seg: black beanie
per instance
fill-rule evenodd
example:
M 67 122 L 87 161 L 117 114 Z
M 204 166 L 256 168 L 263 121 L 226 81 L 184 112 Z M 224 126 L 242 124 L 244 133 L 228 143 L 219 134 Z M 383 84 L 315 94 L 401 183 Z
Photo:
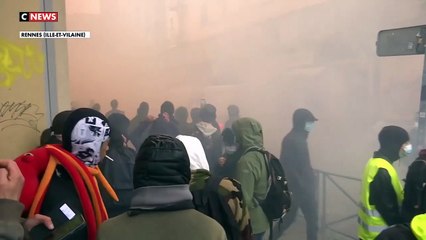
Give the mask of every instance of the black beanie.
M 191 177 L 190 164 L 189 158 L 184 145 L 181 141 L 173 137 L 165 135 L 150 135 L 143 143 L 140 148 L 136 157 L 134 168 L 133 177 L 134 188 L 150 186 L 159 186 L 176 185 L 189 184 L 189 182 Z
M 53 134 L 58 135 L 62 134 L 65 123 L 72 111 L 68 110 L 67 111 L 63 111 L 57 114 L 54 118 L 52 122 L 52 124 L 50 128 L 53 133 Z
M 402 145 L 407 142 L 409 141 L 409 136 L 407 132 L 407 131 L 400 127 L 396 126 L 385 126 L 380 132 L 378 137 L 380 145 L 380 151 L 387 157 L 392 161 L 399 159 L 399 151 Z
M 383 128 L 379 134 L 379 141 L 381 148 L 384 147 L 390 147 L 390 146 L 399 148 L 405 143 L 409 140 L 409 136 L 407 132 L 407 131 L 400 127 L 396 126 L 387 126 Z

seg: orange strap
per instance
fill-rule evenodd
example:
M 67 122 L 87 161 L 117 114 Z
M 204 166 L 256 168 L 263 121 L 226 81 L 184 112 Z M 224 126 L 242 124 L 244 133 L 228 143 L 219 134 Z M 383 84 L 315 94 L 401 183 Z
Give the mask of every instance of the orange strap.
M 102 216 L 103 214 L 105 217 L 105 212 L 101 213 L 101 212 L 104 207 L 102 207 L 103 203 L 102 200 L 98 203 L 96 194 L 98 190 L 94 188 L 97 187 L 92 185 L 89 177 L 86 173 L 76 161 L 70 156 L 61 152 L 59 153 L 63 155 L 64 159 L 65 158 L 77 169 L 83 179 L 83 180 L 86 184 L 86 186 L 89 191 L 94 209 L 95 213 L 97 226 L 99 226 L 103 221 L 104 220 Z M 105 220 L 109 218 L 107 216 Z
M 50 156 L 49 161 L 42 179 L 40 183 L 35 196 L 28 215 L 29 218 L 34 217 L 34 216 L 39 210 L 39 206 L 44 195 L 51 180 L 57 165 L 58 164 L 56 159 L 52 156 Z
M 100 170 L 97 166 L 94 168 L 88 167 L 87 169 L 90 174 L 95 178 L 90 180 L 90 176 L 87 173 L 72 157 L 68 155 L 63 153 L 54 146 L 48 145 L 47 148 L 55 149 L 59 153 L 71 164 L 77 169 L 80 175 L 85 183 L 90 195 L 94 210 L 96 219 L 96 224 L 99 226 L 104 220 L 108 219 L 108 215 L 102 199 L 98 199 L 97 195 L 100 197 L 99 189 L 97 185 L 97 180 L 101 183 L 111 197 L 116 201 L 118 201 L 118 197 L 114 190 L 105 178 Z M 29 214 L 29 217 L 33 217 L 39 210 L 41 201 L 50 182 L 56 168 L 59 163 L 55 157 L 51 155 L 49 161 L 42 179 L 40 183 L 32 205 L 31 206 Z M 94 182 L 95 186 L 93 186 L 92 181 Z
M 90 173 L 93 175 L 96 180 L 94 181 L 98 186 L 98 180 L 103 186 L 111 197 L 117 202 L 119 201 L 117 194 L 115 192 L 106 179 L 103 175 L 97 165 L 96 167 L 92 168 L 88 168 Z M 101 207 L 103 211 L 107 214 L 107 212 L 106 208 L 104 204 L 101 204 Z M 99 191 L 99 186 L 96 187 Z
M 120 200 L 112 187 L 102 173 L 98 166 L 97 166 L 93 168 L 89 168 L 89 172 L 94 176 L 95 176 L 97 180 L 105 189 L 111 197 L 111 198 L 117 202 Z

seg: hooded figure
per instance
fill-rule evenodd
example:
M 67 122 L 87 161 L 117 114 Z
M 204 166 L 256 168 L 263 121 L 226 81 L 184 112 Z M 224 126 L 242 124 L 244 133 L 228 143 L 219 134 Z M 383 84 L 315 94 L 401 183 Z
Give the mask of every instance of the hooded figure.
M 404 192 L 404 197 L 401 210 L 401 213 L 405 222 L 411 222 L 413 218 L 417 215 L 426 213 L 426 187 L 425 183 L 426 169 L 426 149 L 422 149 L 419 153 L 417 159 L 409 166 L 407 174 L 405 179 Z
M 119 239 L 143 239 L 147 240 L 178 239 L 196 240 L 201 239 L 221 240 L 226 238 L 225 232 L 217 222 L 195 210 L 192 201 L 192 197 L 189 186 L 191 176 L 190 163 L 184 144 L 176 138 L 164 135 L 151 135 L 144 142 L 138 152 L 135 163 L 133 179 L 134 191 L 129 211 L 109 220 L 102 225 L 98 235 L 98 240 Z
M 318 119 L 307 109 L 297 109 L 293 114 L 293 128 L 284 138 L 282 142 L 281 149 L 280 161 L 286 172 L 289 185 L 289 190 L 293 193 L 292 198 L 292 205 L 290 210 L 284 219 L 284 223 L 282 229 L 285 231 L 294 221 L 296 217 L 298 208 L 300 207 L 303 213 L 306 223 L 307 239 L 312 240 L 317 239 L 317 234 L 318 228 L 317 224 L 318 218 L 317 208 L 316 183 L 311 163 L 309 152 L 307 139 L 310 132 L 312 131 L 314 124 Z
M 358 214 L 359 225 L 358 228 L 358 234 L 359 238 L 364 240 L 373 239 L 383 230 L 388 226 L 404 222 L 400 213 L 400 209 L 403 197 L 403 191 L 398 174 L 392 164 L 395 161 L 409 154 L 412 150 L 407 131 L 397 126 L 386 126 L 380 132 L 378 137 L 380 145 L 380 149 L 374 153 L 373 157 L 366 164 L 362 181 L 361 190 L 361 205 Z
M 265 232 L 269 227 L 269 222 L 260 205 L 259 202 L 265 199 L 269 188 L 267 167 L 264 155 L 255 149 L 263 150 L 263 135 L 262 128 L 259 122 L 250 118 L 241 118 L 234 122 L 232 126 L 236 138 L 236 142 L 239 146 L 242 155 L 237 164 L 236 177 L 241 184 L 243 195 L 249 211 L 253 232 L 255 239 L 262 239 Z
M 212 172 L 215 172 L 218 167 L 218 161 L 221 156 L 222 152 L 222 141 L 220 132 L 219 128 L 215 126 L 216 110 L 214 106 L 210 104 L 207 104 L 201 108 L 200 113 L 200 117 L 201 121 L 196 124 L 196 130 L 193 135 L 199 139 L 203 147 L 208 161 L 211 168 Z
M 108 117 L 111 127 L 111 134 L 109 148 L 107 153 L 109 158 L 105 158 L 99 165 L 100 168 L 103 174 L 119 196 L 120 201 L 116 202 L 106 196 L 104 191 L 101 192 L 104 197 L 104 201 L 110 217 L 113 217 L 127 211 L 128 207 L 129 207 L 133 189 L 133 173 L 134 161 L 136 154 L 134 150 L 128 146 L 127 136 L 127 129 L 129 125 L 129 119 L 123 115 L 114 113 Z
M 200 141 L 196 138 L 191 136 L 180 135 L 176 137 L 185 145 L 190 161 L 191 175 L 190 189 L 194 197 L 193 201 L 196 209 L 201 212 L 211 217 L 221 224 L 225 230 L 228 240 L 238 239 L 245 240 L 252 240 L 252 234 L 249 214 L 241 192 L 241 186 L 236 180 L 229 178 L 223 178 L 211 175 L 209 171 L 209 167 L 206 156 Z
M 401 212 L 404 224 L 399 224 L 393 225 L 383 231 L 377 236 L 376 240 L 409 240 L 426 239 L 426 213 L 426 195 L 424 183 L 426 167 L 426 149 L 422 149 L 419 153 L 418 157 L 409 167 L 406 178 L 404 189 L 404 197 L 402 205 Z
M 168 135 L 174 137 L 178 136 L 179 135 L 178 124 L 175 118 L 174 117 L 174 111 L 175 111 L 173 103 L 169 101 L 165 101 L 161 106 L 160 113 L 158 117 L 152 124 L 149 130 L 149 135 L 159 135 L 157 134 Z
M 20 200 L 25 206 L 24 215 L 31 217 L 38 213 L 50 216 L 56 228 L 68 221 L 61 218 L 60 208 L 70 208 L 76 216 L 82 215 L 87 223 L 82 226 L 70 232 L 69 236 L 73 239 L 95 239 L 97 229 L 108 217 L 106 210 L 99 191 L 98 185 L 102 185 L 113 199 L 118 200 L 117 196 L 100 171 L 97 165 L 104 157 L 108 148 L 110 129 L 108 122 L 104 115 L 92 109 L 83 108 L 75 110 L 71 113 L 64 124 L 62 145 L 49 145 L 36 149 L 17 158 L 16 161 L 26 180 Z M 70 216 L 69 220 L 74 219 Z

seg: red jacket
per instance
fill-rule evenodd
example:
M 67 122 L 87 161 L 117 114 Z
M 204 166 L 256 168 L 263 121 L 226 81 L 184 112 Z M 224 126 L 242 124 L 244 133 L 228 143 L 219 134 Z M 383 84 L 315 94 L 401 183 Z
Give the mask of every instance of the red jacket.
M 52 176 L 58 164 L 62 165 L 71 177 L 79 197 L 85 219 L 87 223 L 88 233 L 88 239 L 96 239 L 96 233 L 97 229 L 102 222 L 109 219 L 98 188 L 97 181 L 102 183 L 113 198 L 117 201 L 119 200 L 97 167 L 93 168 L 86 166 L 77 158 L 59 145 L 48 145 L 24 154 L 18 157 L 16 161 L 25 179 L 25 183 L 21 194 L 20 201 L 25 205 L 24 215 L 32 216 L 39 213 L 48 187 Z

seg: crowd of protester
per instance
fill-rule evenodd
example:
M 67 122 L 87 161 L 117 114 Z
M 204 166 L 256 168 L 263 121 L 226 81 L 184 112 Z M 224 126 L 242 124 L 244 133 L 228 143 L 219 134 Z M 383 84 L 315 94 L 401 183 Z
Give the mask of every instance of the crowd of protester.
M 261 123 L 254 119 L 240 116 L 239 108 L 234 104 L 227 108 L 229 117 L 225 124 L 220 124 L 216 117 L 216 107 L 211 104 L 204 104 L 199 108 L 188 109 L 182 106 L 176 109 L 172 102 L 166 101 L 161 105 L 159 114 L 154 118 L 149 112 L 149 104 L 143 101 L 131 121 L 120 108 L 116 99 L 111 101 L 111 109 L 104 115 L 97 106 L 60 112 L 54 119 L 51 127 L 43 132 L 40 139 L 40 147 L 23 154 L 14 160 L 0 160 L 0 238 L 5 239 L 208 239 L 265 239 L 268 234 L 270 239 L 277 239 L 293 223 L 300 207 L 306 221 L 307 240 L 318 240 L 318 210 L 316 180 L 311 164 L 308 146 L 308 137 L 318 120 L 308 109 L 296 109 L 293 115 L 293 129 L 283 138 L 279 160 L 285 171 L 292 198 L 292 205 L 278 223 L 282 231 L 274 235 L 271 221 L 262 203 L 269 197 L 275 177 L 265 150 Z M 426 239 L 425 230 L 426 191 L 418 192 L 421 182 L 417 180 L 425 171 L 426 150 L 422 151 L 418 159 L 410 169 L 404 192 L 392 163 L 410 153 L 409 135 L 405 130 L 396 126 L 386 126 L 379 134 L 380 148 L 366 166 L 362 186 L 358 232 L 360 239 Z

